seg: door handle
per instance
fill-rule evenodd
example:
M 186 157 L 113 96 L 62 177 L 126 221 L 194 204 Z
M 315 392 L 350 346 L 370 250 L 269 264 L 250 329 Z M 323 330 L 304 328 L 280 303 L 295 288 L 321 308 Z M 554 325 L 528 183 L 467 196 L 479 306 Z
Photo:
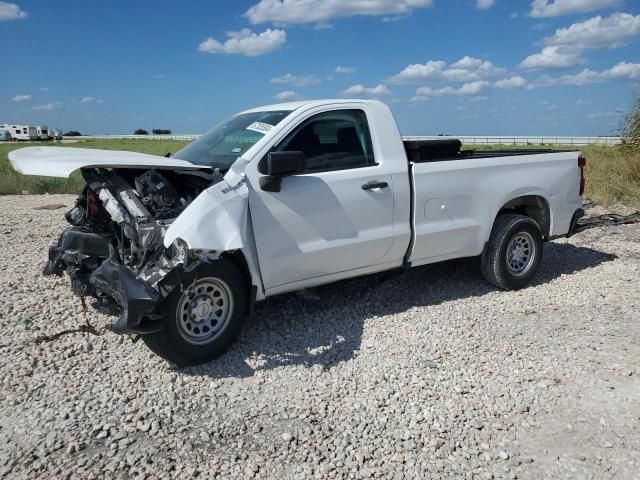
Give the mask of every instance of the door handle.
M 362 185 L 361 188 L 366 191 L 369 190 L 387 188 L 389 183 L 385 182 L 372 181 Z

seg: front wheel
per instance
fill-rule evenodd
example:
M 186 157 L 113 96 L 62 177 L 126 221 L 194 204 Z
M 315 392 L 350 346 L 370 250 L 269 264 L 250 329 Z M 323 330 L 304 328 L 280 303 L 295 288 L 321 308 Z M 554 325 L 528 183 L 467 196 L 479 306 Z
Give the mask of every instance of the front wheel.
M 241 330 L 248 313 L 248 296 L 246 282 L 242 273 L 230 262 L 220 259 L 210 264 L 206 264 L 192 272 L 183 280 L 184 290 L 178 288 L 169 295 L 161 307 L 163 315 L 163 329 L 156 333 L 144 335 L 143 340 L 152 351 L 163 358 L 180 366 L 189 366 L 205 363 L 222 355 L 234 342 Z
M 507 214 L 497 217 L 492 230 L 490 238 L 483 252 L 481 259 L 481 268 L 483 275 L 487 281 L 503 289 L 512 290 L 520 289 L 528 285 L 535 274 L 541 261 L 543 249 L 542 233 L 537 223 L 529 217 L 517 214 Z

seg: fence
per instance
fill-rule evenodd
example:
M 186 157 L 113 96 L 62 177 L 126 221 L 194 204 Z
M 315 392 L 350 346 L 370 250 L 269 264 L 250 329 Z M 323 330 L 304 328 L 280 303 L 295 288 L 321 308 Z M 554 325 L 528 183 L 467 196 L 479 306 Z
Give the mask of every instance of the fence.
M 610 146 L 619 144 L 623 141 L 621 137 L 607 137 L 603 136 L 589 137 L 545 136 L 404 136 L 404 140 L 429 140 L 460 139 L 464 145 L 558 145 L 573 146 L 596 145 Z M 189 141 L 197 139 L 200 135 L 196 134 L 183 134 L 181 135 L 105 135 L 70 137 L 63 137 L 68 140 L 75 139 L 130 139 L 153 140 L 178 140 Z
M 156 135 L 93 135 L 71 136 L 64 136 L 63 139 L 68 140 L 85 140 L 108 139 L 128 139 L 151 140 L 176 140 L 191 141 L 200 137 L 200 134 Z

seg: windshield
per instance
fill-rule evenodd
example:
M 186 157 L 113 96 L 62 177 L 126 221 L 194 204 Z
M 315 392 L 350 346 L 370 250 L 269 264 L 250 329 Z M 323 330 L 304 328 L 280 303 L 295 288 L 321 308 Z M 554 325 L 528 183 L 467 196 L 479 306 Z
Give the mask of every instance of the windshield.
M 268 132 L 290 113 L 290 111 L 264 111 L 237 115 L 219 124 L 193 142 L 189 144 L 175 154 L 174 158 L 188 161 L 195 164 L 211 166 L 215 168 L 228 169 L 235 161 L 239 157 L 259 141 Z

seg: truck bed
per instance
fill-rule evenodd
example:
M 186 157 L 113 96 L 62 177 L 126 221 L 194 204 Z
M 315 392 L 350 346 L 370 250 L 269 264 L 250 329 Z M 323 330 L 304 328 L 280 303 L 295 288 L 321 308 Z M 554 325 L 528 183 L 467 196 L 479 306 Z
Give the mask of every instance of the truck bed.
M 550 153 L 568 152 L 574 150 L 538 149 L 481 150 L 462 150 L 462 142 L 459 140 L 444 139 L 442 140 L 403 140 L 404 147 L 409 161 L 415 163 L 438 162 L 471 159 L 503 157 Z

